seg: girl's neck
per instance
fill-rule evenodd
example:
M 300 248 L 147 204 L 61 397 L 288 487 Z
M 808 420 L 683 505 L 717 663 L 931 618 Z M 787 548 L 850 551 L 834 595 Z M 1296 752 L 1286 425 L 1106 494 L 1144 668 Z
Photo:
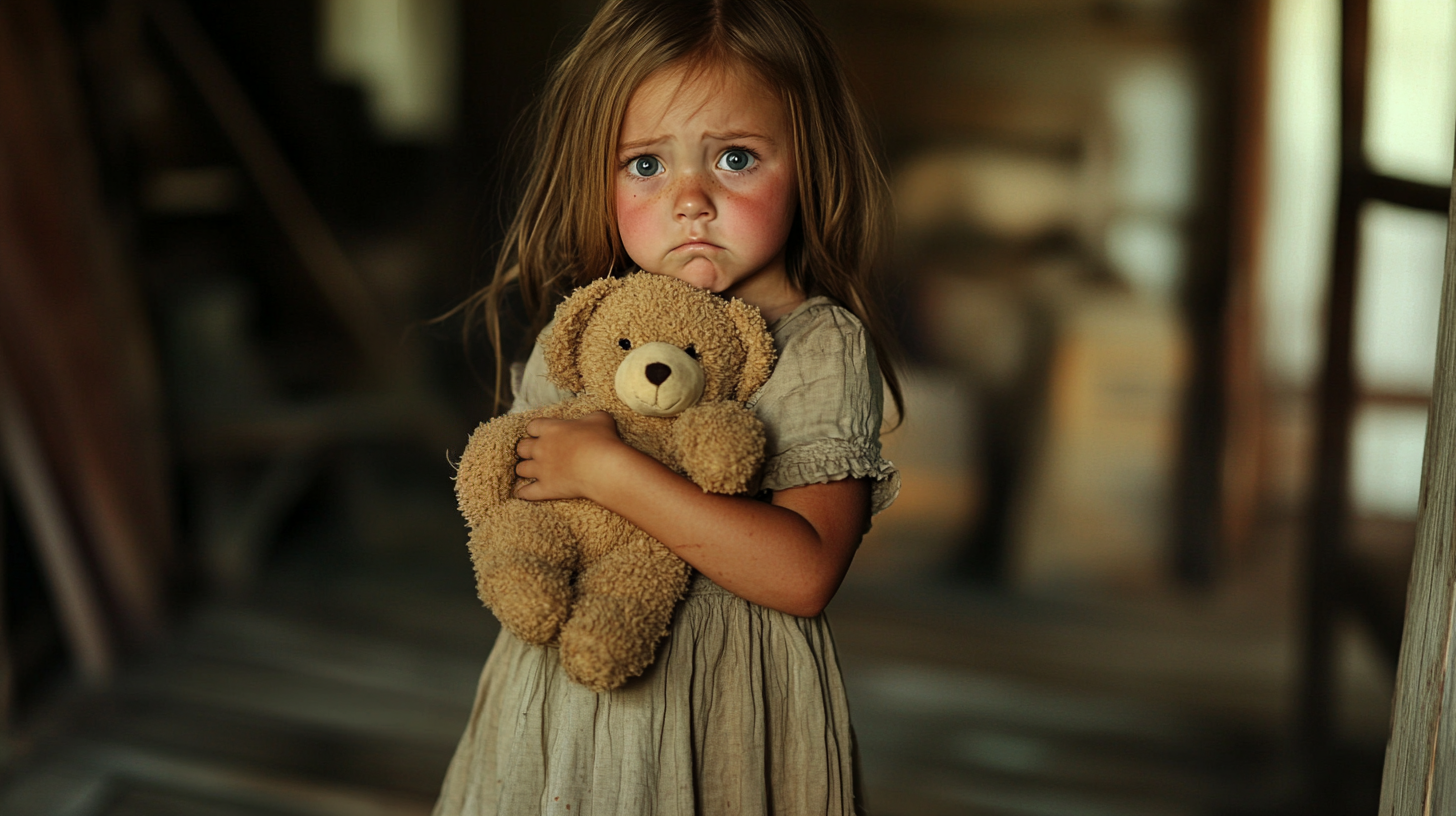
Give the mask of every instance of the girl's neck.
M 745 280 L 723 292 L 723 294 L 738 298 L 758 308 L 766 322 L 771 324 L 778 318 L 788 314 L 805 301 L 806 297 L 804 292 L 792 285 L 785 274 L 774 275 L 760 275 Z
M 802 293 L 796 293 L 795 297 L 786 299 L 769 305 L 754 303 L 760 310 L 766 323 L 772 324 L 775 320 L 788 314 L 802 304 L 806 298 Z

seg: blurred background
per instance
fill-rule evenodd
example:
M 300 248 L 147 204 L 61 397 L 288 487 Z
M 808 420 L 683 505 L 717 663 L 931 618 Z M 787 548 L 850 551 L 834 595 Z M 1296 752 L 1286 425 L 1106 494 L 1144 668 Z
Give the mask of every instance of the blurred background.
M 907 362 L 907 420 L 884 441 L 905 482 L 899 501 L 876 520 L 830 613 L 839 640 L 874 814 L 1370 814 L 1376 807 L 1412 546 L 1435 343 L 1456 117 L 1456 7 L 1447 0 L 816 0 L 813 4 L 842 50 L 883 145 L 899 227 L 888 265 Z M 476 600 L 448 463 L 491 409 L 491 352 L 445 313 L 485 282 L 531 145 L 518 138 L 521 113 L 596 8 L 589 0 L 512 4 L 449 0 L 2 0 L 0 17 L 0 813 L 11 814 L 427 814 L 465 720 L 497 624 Z

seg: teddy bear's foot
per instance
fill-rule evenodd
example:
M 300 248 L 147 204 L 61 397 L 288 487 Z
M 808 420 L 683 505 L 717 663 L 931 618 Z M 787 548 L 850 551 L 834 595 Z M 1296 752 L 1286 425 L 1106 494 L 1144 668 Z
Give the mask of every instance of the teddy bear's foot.
M 653 661 L 658 643 L 668 630 L 674 607 L 688 585 L 689 568 L 662 545 L 644 536 L 619 547 L 591 566 L 579 577 L 577 601 L 560 635 L 562 666 L 572 679 L 597 692 L 617 688 L 629 678 L 641 674 Z
M 663 616 L 645 615 L 640 602 L 619 598 L 596 596 L 579 600 L 570 619 L 561 630 L 560 645 L 560 659 L 563 667 L 570 678 L 596 692 L 608 691 L 620 687 L 631 677 L 641 674 L 653 660 L 656 645 L 665 627 L 665 621 L 656 622 L 656 627 L 643 626 L 649 622 L 646 618 Z
M 484 528 L 471 536 L 470 549 L 476 572 L 478 595 L 506 628 L 522 640 L 534 644 L 547 644 L 554 640 L 570 611 L 574 597 L 573 578 L 578 556 L 568 527 L 557 515 L 540 506 L 513 500 L 493 510 Z
M 570 572 L 520 554 L 507 552 L 487 555 L 476 563 L 481 572 L 477 585 L 479 595 L 505 628 L 524 642 L 539 645 L 549 644 L 555 640 L 571 609 L 574 593 Z

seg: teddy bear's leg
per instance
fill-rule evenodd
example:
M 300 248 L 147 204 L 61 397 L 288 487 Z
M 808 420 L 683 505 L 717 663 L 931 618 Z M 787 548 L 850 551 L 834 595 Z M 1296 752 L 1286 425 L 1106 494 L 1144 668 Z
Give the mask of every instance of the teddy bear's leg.
M 572 577 L 578 561 L 578 550 L 569 528 L 550 506 L 518 500 L 509 500 L 488 512 L 485 522 L 471 534 L 469 547 L 476 574 L 479 598 L 490 608 L 505 627 L 523 641 L 534 644 L 546 644 L 555 639 L 571 608 L 573 597 Z
M 630 539 L 588 566 L 578 578 L 578 596 L 570 618 L 560 631 L 561 663 L 571 678 L 597 692 L 619 687 L 630 677 L 641 674 L 653 659 L 656 645 L 667 632 L 675 604 L 686 589 L 690 573 L 687 565 L 654 539 L 639 531 Z

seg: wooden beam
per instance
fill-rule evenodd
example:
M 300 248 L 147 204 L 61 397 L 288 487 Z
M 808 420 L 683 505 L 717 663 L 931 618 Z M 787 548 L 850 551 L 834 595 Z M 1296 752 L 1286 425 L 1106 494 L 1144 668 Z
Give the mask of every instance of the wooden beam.
M 102 681 L 110 675 L 113 661 L 112 648 L 95 585 L 88 574 L 77 542 L 33 427 L 9 375 L 5 361 L 0 354 L 0 458 L 6 478 L 14 490 L 36 545 L 64 633 L 83 677 L 91 681 Z
M 1453 640 L 1453 614 L 1456 597 L 1456 199 L 1448 191 L 1448 233 L 1432 403 L 1427 428 L 1415 552 L 1393 705 L 1392 732 L 1387 748 L 1379 813 L 1383 816 L 1423 816 L 1456 813 L 1456 691 Z
M 1449 188 L 1442 186 L 1421 183 L 1372 173 L 1364 179 L 1365 188 L 1364 193 L 1370 198 L 1406 207 L 1445 214 L 1448 208 Z

